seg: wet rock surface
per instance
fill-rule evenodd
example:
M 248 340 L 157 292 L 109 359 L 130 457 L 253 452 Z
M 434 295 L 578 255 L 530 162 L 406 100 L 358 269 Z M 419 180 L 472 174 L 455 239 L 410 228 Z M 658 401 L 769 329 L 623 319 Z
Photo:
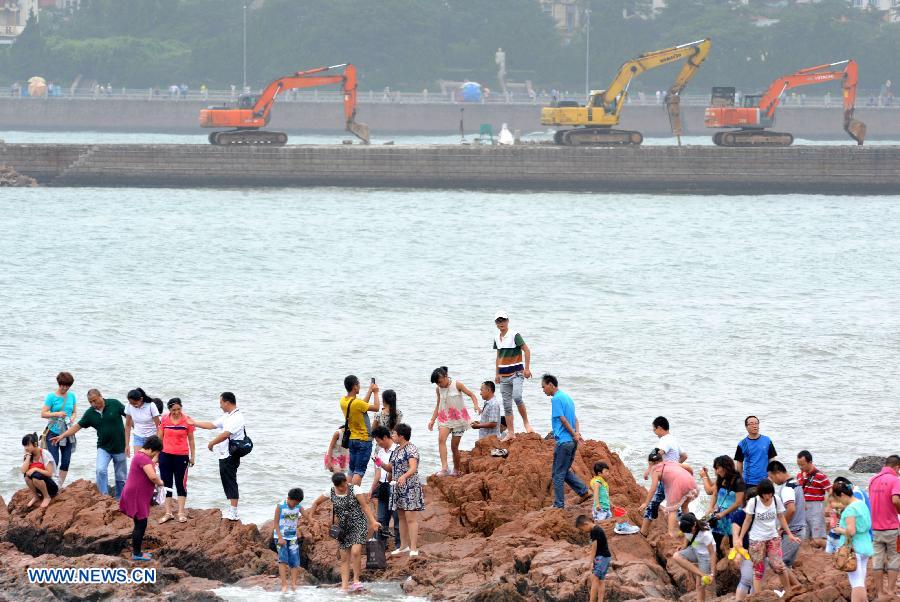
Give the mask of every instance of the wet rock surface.
M 37 187 L 37 181 L 33 178 L 18 173 L 11 167 L 3 165 L 0 165 L 0 187 Z
M 851 472 L 858 473 L 877 473 L 881 471 L 884 466 L 886 458 L 885 456 L 864 456 L 855 460 L 849 469 Z

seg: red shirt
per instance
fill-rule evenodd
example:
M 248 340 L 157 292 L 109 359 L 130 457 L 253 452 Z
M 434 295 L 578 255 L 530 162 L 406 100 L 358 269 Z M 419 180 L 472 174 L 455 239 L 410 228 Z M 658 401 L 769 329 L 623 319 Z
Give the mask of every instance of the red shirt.
M 813 474 L 809 475 L 801 471 L 797 474 L 796 481 L 801 484 L 804 492 L 804 498 L 806 502 L 823 502 L 826 494 L 831 488 L 832 484 L 827 476 L 813 466 Z
M 186 414 L 182 413 L 182 418 L 177 424 L 173 422 L 169 414 L 164 415 L 161 420 L 160 426 L 163 432 L 163 452 L 174 455 L 190 455 L 188 439 L 188 434 L 194 432 L 195 427 L 186 423 L 190 419 Z

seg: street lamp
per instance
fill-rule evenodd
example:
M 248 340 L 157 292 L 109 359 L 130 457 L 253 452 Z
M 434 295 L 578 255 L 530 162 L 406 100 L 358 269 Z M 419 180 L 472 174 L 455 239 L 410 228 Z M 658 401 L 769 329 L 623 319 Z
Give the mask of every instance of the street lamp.
M 585 85 L 586 103 L 589 102 L 590 94 L 590 33 L 591 29 L 590 24 L 590 18 L 592 12 L 590 8 L 586 8 L 584 12 L 586 20 L 586 56 L 585 79 Z
M 245 89 L 246 91 L 247 81 L 247 6 L 245 2 L 243 6 L 243 51 L 242 56 L 243 60 L 242 81 L 242 94 Z

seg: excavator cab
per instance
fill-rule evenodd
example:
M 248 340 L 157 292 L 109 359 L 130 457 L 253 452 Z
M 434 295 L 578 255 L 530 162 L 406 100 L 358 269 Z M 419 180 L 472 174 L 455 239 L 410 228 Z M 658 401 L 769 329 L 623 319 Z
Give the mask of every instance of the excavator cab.
M 259 100 L 259 95 L 249 94 L 241 94 L 238 99 L 237 108 L 242 109 L 253 109 L 256 105 Z
M 759 106 L 760 99 L 762 98 L 762 94 L 755 94 L 753 95 L 747 95 L 743 97 L 741 102 L 741 106 L 745 108 L 755 108 Z

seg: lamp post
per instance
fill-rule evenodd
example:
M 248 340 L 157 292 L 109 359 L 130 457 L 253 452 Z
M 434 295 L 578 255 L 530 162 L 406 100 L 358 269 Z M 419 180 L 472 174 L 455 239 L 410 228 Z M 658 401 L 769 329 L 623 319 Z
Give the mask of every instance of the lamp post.
M 586 103 L 588 103 L 590 98 L 590 30 L 591 32 L 590 20 L 592 12 L 590 8 L 586 8 L 584 12 L 586 21 L 585 28 L 586 26 L 586 56 L 585 79 L 585 85 Z
M 242 57 L 243 61 L 242 78 L 242 94 L 245 89 L 246 91 L 247 81 L 247 6 L 245 2 L 243 6 L 243 48 Z

